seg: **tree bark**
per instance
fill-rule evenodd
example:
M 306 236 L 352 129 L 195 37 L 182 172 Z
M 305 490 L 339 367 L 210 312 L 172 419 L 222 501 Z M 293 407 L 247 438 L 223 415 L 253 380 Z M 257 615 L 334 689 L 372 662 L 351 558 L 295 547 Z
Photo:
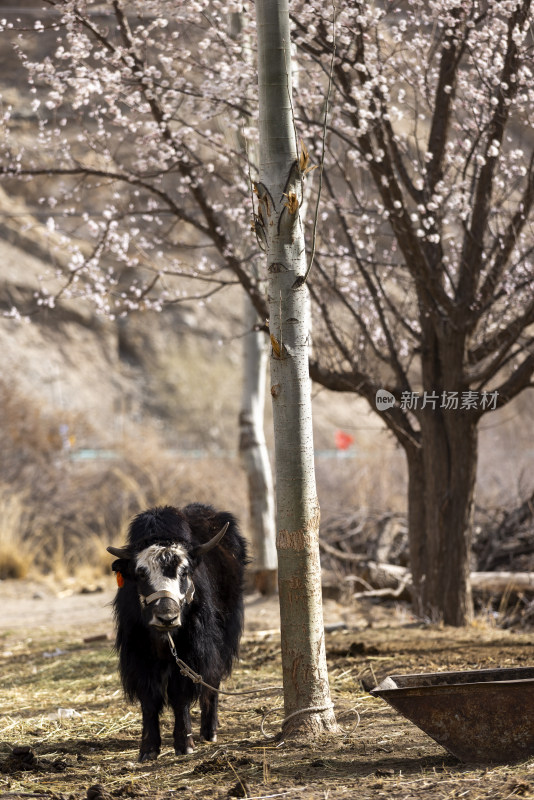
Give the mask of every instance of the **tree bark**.
M 267 340 L 264 332 L 256 330 L 260 317 L 248 294 L 244 294 L 243 318 L 246 334 L 243 339 L 243 380 L 239 426 L 239 451 L 243 468 L 247 477 L 249 520 L 249 530 L 253 553 L 253 565 L 252 570 L 254 587 L 264 595 L 276 594 L 277 588 L 277 564 L 274 489 L 271 466 L 265 439 L 264 424 L 265 393 L 268 352 Z M 257 155 L 254 143 L 247 141 L 241 130 L 233 130 L 228 127 L 227 120 L 220 120 L 230 146 L 237 148 L 256 164 Z M 252 59 L 252 43 L 249 36 L 244 33 L 243 11 L 231 13 L 229 23 L 231 37 L 240 43 L 246 58 Z M 256 258 L 251 262 L 253 278 L 259 283 L 259 268 Z
M 253 551 L 254 586 L 264 595 L 276 593 L 277 584 L 277 564 L 274 489 L 271 469 L 264 431 L 265 390 L 268 350 L 265 333 L 253 330 L 258 321 L 258 315 L 248 297 L 244 297 L 244 319 L 248 332 L 244 338 L 243 352 L 244 374 L 241 410 L 239 418 L 239 450 L 247 478 L 249 503 L 250 529 Z
M 472 618 L 473 611 L 469 573 L 469 567 L 477 458 L 477 440 L 476 423 L 466 412 L 430 410 L 421 416 L 421 450 L 407 454 L 409 479 L 408 502 L 410 557 L 414 586 L 414 609 L 418 616 L 456 626 L 466 625 Z
M 260 113 L 260 180 L 256 186 L 259 203 L 256 228 L 266 250 L 268 267 L 271 352 L 271 393 L 273 400 L 277 513 L 277 537 L 285 719 L 284 736 L 304 733 L 309 737 L 337 728 L 330 697 L 325 651 L 318 536 L 320 515 L 315 480 L 310 384 L 308 362 L 308 295 L 305 283 L 306 263 L 303 227 L 300 217 L 303 175 L 298 159 L 292 110 L 289 17 L 287 0 L 257 0 L 259 109 Z

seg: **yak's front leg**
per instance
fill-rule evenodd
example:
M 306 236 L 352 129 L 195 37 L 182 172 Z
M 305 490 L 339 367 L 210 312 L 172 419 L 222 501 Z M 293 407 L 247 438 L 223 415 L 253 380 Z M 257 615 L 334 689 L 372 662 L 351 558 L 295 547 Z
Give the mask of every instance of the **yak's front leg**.
M 201 693 L 200 699 L 201 717 L 200 735 L 202 740 L 209 742 L 217 742 L 218 712 L 218 693 L 203 687 Z
M 163 697 L 157 697 L 149 700 L 141 701 L 142 709 L 142 734 L 139 758 L 140 762 L 156 759 L 160 751 L 161 741 L 159 721 L 159 717 L 163 704 Z
M 191 680 L 180 678 L 169 683 L 168 688 L 168 699 L 174 713 L 175 719 L 174 729 L 173 733 L 175 754 L 180 755 L 192 753 L 194 750 L 194 742 L 191 728 L 190 705 L 193 700 L 191 693 Z
M 173 735 L 174 737 L 174 747 L 176 755 L 182 755 L 194 752 L 194 742 L 191 730 L 191 723 L 189 707 L 187 705 L 179 709 L 174 709 L 175 717 L 175 722 Z

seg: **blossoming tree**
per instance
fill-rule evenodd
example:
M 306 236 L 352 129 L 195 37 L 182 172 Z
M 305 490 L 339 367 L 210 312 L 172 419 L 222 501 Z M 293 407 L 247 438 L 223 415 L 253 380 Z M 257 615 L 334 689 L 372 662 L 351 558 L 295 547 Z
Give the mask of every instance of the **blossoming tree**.
M 531 0 L 417 0 L 344 3 L 327 8 L 323 1 L 294 2 L 290 5 L 299 79 L 293 102 L 294 125 L 317 165 L 322 151 L 324 110 L 334 45 L 331 99 L 314 264 L 307 280 L 315 315 L 312 378 L 333 390 L 357 393 L 366 398 L 406 451 L 409 479 L 408 500 L 411 562 L 418 613 L 457 625 L 468 621 L 472 612 L 468 574 L 479 420 L 532 385 L 534 302 L 532 207 L 534 199 L 532 33 Z M 256 71 L 249 44 L 256 39 L 254 16 L 247 4 L 217 0 L 155 0 L 80 4 L 75 0 L 47 0 L 48 12 L 32 27 L 43 43 L 40 56 L 26 47 L 28 31 L 15 40 L 30 81 L 32 118 L 22 120 L 3 102 L 2 169 L 6 185 L 16 192 L 19 181 L 32 180 L 26 191 L 50 214 L 50 224 L 68 237 L 69 257 L 43 287 L 37 302 L 52 306 L 60 297 L 82 295 L 111 315 L 178 301 L 187 293 L 204 296 L 239 281 L 263 320 L 269 315 L 263 288 L 249 264 L 266 244 L 260 217 L 262 199 L 250 191 L 260 173 L 239 142 L 253 139 L 257 125 Z M 246 44 L 229 34 L 226 13 L 244 11 Z M 15 35 L 16 22 L 6 20 L 3 35 Z M 250 236 L 250 218 L 258 237 Z
M 531 1 L 413 0 L 405 3 L 350 3 L 340 10 L 334 80 L 336 100 L 329 135 L 329 165 L 324 177 L 329 199 L 320 230 L 322 238 L 312 286 L 324 337 L 311 368 L 314 379 L 335 390 L 359 392 L 379 414 L 405 451 L 408 463 L 410 556 L 418 613 L 456 626 L 470 620 L 469 560 L 477 457 L 477 430 L 480 419 L 494 408 L 503 406 L 534 382 L 534 279 L 532 209 L 534 198 L 534 141 L 531 124 L 534 107 Z M 318 7 L 309 4 L 294 16 L 297 43 L 313 62 L 325 67 L 332 41 Z

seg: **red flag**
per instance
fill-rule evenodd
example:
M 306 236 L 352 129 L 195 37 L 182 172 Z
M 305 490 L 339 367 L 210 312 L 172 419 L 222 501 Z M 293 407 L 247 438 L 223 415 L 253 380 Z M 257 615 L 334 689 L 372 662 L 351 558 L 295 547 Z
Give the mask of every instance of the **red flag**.
M 354 441 L 354 439 L 351 435 L 339 430 L 335 432 L 335 445 L 338 450 L 347 450 Z

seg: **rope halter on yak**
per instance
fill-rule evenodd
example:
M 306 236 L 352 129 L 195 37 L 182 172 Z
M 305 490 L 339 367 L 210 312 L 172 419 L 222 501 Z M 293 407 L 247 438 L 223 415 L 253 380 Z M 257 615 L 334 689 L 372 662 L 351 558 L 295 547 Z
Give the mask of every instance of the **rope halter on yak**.
M 140 601 L 145 607 L 154 602 L 162 598 L 166 598 L 173 599 L 179 606 L 184 598 L 168 590 L 159 590 L 147 596 L 139 594 Z M 185 595 L 185 600 L 187 604 L 190 604 L 194 598 L 195 590 L 194 584 L 191 578 L 187 575 L 187 587 Z

